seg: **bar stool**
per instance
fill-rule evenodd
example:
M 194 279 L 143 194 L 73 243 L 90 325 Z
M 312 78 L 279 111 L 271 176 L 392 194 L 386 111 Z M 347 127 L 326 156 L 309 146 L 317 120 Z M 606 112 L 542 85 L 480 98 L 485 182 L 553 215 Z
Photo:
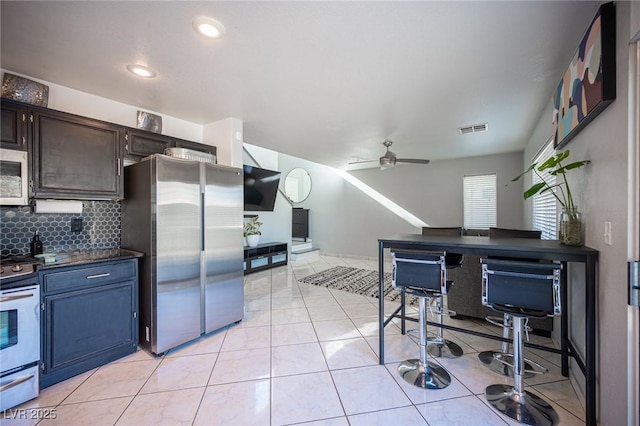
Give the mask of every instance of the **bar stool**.
M 529 318 L 543 318 L 561 315 L 560 286 L 560 275 L 561 265 L 552 263 L 538 263 L 504 260 L 482 259 L 482 304 L 500 313 L 509 314 L 513 323 L 513 371 L 514 386 L 496 384 L 486 387 L 485 394 L 487 401 L 498 411 L 522 423 L 539 426 L 539 425 L 552 426 L 558 424 L 559 417 L 551 405 L 543 399 L 523 389 L 523 381 L 525 370 L 523 352 L 524 348 L 523 337 L 525 320 Z
M 501 346 L 501 350 L 492 350 L 480 352 L 477 356 L 484 366 L 499 374 L 507 376 L 513 376 L 513 356 L 509 347 L 511 343 L 503 342 Z M 489 238 L 520 238 L 541 239 L 541 231 L 523 230 L 491 227 L 488 234 Z M 502 317 L 494 316 L 488 316 L 484 318 L 492 324 L 502 327 L 503 331 L 502 338 L 509 339 L 511 335 L 512 323 L 512 318 L 510 314 L 505 313 Z M 547 371 L 544 367 L 530 360 L 525 360 L 525 378 L 529 378 L 539 371 Z M 506 258 L 502 257 L 501 260 L 518 260 L 516 259 Z M 528 327 L 525 323 L 525 332 L 529 331 Z M 534 363 L 539 370 L 534 369 Z
M 425 389 L 442 389 L 447 387 L 451 381 L 449 373 L 442 367 L 427 360 L 427 299 L 432 299 L 447 293 L 445 253 L 439 252 L 408 250 L 392 250 L 393 274 L 392 282 L 394 287 L 419 298 L 419 309 L 420 359 L 409 359 L 402 362 L 398 368 L 400 374 L 407 383 Z
M 442 327 L 437 327 L 435 337 L 428 340 L 428 354 L 434 357 L 455 358 L 463 356 L 463 351 L 461 347 L 454 342 L 444 338 Z M 422 227 L 422 235 L 435 236 L 462 236 L 463 231 L 462 227 Z M 463 260 L 463 255 L 458 253 L 445 253 L 445 265 L 447 269 L 462 268 Z M 436 304 L 436 322 L 443 325 L 443 315 L 451 316 L 456 314 L 455 312 L 447 309 L 446 312 L 443 307 L 443 296 L 441 295 L 434 299 Z M 449 285 L 454 284 L 450 281 Z

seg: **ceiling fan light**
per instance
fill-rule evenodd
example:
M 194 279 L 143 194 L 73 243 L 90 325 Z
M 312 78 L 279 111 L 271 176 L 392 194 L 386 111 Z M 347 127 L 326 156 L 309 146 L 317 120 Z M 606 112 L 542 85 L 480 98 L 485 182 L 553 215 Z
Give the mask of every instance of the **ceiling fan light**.
M 385 155 L 386 156 L 381 157 L 380 160 L 380 166 L 386 168 L 393 167 L 395 164 L 395 158 L 393 157 L 389 157 Z

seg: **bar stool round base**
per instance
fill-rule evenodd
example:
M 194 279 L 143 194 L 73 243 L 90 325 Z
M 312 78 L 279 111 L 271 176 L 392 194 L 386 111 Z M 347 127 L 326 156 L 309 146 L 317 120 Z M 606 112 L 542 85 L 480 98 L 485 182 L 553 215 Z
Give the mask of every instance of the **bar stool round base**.
M 451 381 L 450 375 L 445 369 L 434 363 L 427 361 L 427 368 L 421 364 L 420 360 L 416 359 L 410 359 L 404 361 L 399 365 L 398 370 L 401 376 L 407 383 L 423 389 L 442 389 L 447 387 Z
M 498 384 L 487 386 L 485 391 L 485 395 L 488 402 L 498 411 L 517 421 L 528 425 L 537 426 L 554 426 L 558 424 L 559 420 L 558 415 L 550 404 L 541 398 L 527 391 L 522 394 L 516 393 L 513 386 Z
M 444 339 L 443 341 L 437 341 L 429 342 L 427 346 L 427 353 L 433 357 L 442 358 L 457 358 L 463 355 L 463 349 L 457 344 L 449 340 Z
M 488 368 L 492 371 L 505 376 L 513 377 L 513 367 L 514 363 L 512 354 L 505 354 L 499 351 L 485 351 L 478 354 L 478 357 L 484 366 Z M 534 370 L 533 366 L 525 360 L 525 372 L 522 377 L 526 379 L 532 377 L 536 374 L 527 370 Z M 499 361 L 498 358 L 509 364 L 509 365 Z

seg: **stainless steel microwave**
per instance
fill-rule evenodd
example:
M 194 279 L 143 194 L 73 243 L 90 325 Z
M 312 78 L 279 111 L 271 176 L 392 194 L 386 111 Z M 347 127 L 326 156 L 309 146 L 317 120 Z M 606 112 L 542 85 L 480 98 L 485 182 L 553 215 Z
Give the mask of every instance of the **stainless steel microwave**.
M 27 152 L 23 151 L 0 148 L 0 205 L 10 205 L 19 206 L 28 205 L 28 157 Z

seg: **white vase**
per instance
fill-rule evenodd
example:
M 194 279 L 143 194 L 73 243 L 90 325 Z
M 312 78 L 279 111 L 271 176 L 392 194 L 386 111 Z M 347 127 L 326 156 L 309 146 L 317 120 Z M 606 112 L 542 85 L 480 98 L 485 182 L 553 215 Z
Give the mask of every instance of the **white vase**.
M 246 237 L 249 247 L 255 247 L 258 245 L 260 237 L 260 235 L 249 235 Z

